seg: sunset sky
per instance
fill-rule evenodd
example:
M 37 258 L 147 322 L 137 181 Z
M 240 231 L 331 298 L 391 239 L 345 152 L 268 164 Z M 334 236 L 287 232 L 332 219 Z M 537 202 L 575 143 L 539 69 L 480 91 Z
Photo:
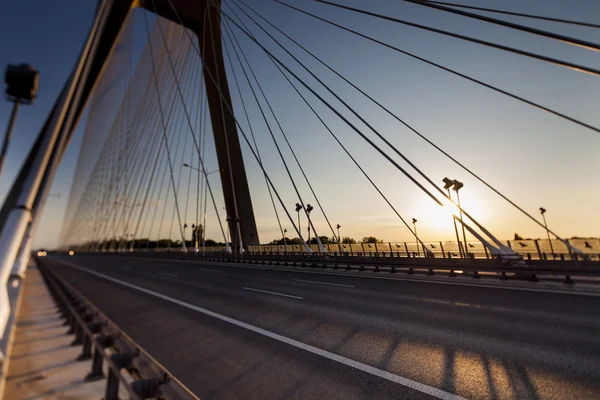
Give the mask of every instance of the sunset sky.
M 600 185 L 600 135 L 412 59 L 312 19 L 269 0 L 247 1 L 268 19 L 482 177 L 530 213 L 539 216 L 539 207 L 546 207 L 549 226 L 561 236 L 600 236 Z M 581 120 L 600 128 L 600 78 L 530 59 L 320 4 L 310 0 L 292 2 L 300 7 L 411 52 Z M 258 47 L 236 32 L 332 223 L 342 225 L 342 236 L 361 238 L 372 234 L 386 241 L 406 241 L 411 235 L 278 73 Z M 10 40 L 0 41 L 0 64 L 27 62 L 40 70 L 40 92 L 35 105 L 21 108 L 0 182 L 0 195 L 3 199 L 25 156 L 72 67 L 93 20 L 95 1 L 65 0 L 57 2 L 26 0 L 4 5 L 0 20 L 4 32 L 14 32 Z M 525 237 L 545 237 L 544 231 L 439 153 L 296 48 L 290 47 L 302 60 L 437 183 L 447 176 L 466 183 L 460 194 L 463 206 L 500 239 L 512 239 L 515 232 Z M 338 0 L 337 2 L 538 53 L 600 69 L 600 53 L 402 2 L 385 0 Z M 320 106 L 327 121 L 407 220 L 417 217 L 419 233 L 423 240 L 450 240 L 455 233 L 449 216 L 330 112 Z M 84 126 L 83 119 L 57 174 L 34 245 L 49 248 L 57 245 Z M 524 2 L 516 0 L 460 1 L 462 3 L 596 23 L 600 14 L 600 3 L 586 0 L 551 0 Z M 243 148 L 261 243 L 280 237 L 261 172 L 247 148 Z M 297 200 L 265 132 L 258 134 L 267 169 L 291 211 Z M 600 30 L 509 17 L 506 19 L 600 44 Z M 215 219 L 209 211 L 206 236 L 220 239 Z M 10 113 L 10 102 L 0 107 L 0 128 L 5 129 Z M 322 218 L 316 213 L 313 220 L 320 234 L 331 236 Z M 144 34 L 139 15 L 136 11 L 134 34 Z M 208 157 L 208 170 L 217 169 L 214 153 Z M 143 48 L 144 40 L 136 36 L 136 52 Z M 234 108 L 239 111 L 239 103 L 234 95 Z

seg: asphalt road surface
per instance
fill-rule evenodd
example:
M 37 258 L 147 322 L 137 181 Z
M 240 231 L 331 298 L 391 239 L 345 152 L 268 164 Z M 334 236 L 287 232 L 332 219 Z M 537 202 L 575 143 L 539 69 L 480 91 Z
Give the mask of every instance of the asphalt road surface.
M 600 399 L 600 296 L 508 289 L 461 285 L 332 275 L 299 268 L 290 272 L 227 265 L 206 262 L 113 256 L 48 256 L 45 261 L 93 302 L 110 318 L 202 399 L 517 399 Z

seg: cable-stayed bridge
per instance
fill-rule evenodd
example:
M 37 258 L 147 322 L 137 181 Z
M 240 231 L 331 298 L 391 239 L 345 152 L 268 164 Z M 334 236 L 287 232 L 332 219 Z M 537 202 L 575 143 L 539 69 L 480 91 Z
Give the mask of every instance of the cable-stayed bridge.
M 462 21 L 543 40 L 597 56 L 600 45 L 562 32 L 557 26 L 596 31 L 600 26 L 571 19 L 430 1 L 406 0 L 397 2 L 415 15 L 359 2 L 303 2 L 227 0 L 105 0 L 98 3 L 95 20 L 77 62 L 0 210 L 2 279 L 23 279 L 41 212 L 57 169 L 79 124 L 82 139 L 56 255 L 37 254 L 46 281 L 90 357 L 92 338 L 112 336 L 96 327 L 98 311 L 156 363 L 178 381 L 174 385 L 203 398 L 343 398 L 596 398 L 600 391 L 595 379 L 599 373 L 596 277 L 600 271 L 600 240 L 593 238 L 568 238 L 546 221 L 546 209 L 521 205 L 523 197 L 500 179 L 491 160 L 476 168 L 463 161 L 471 142 L 449 151 L 446 141 L 422 128 L 433 114 L 412 108 L 395 94 L 403 89 L 376 76 L 397 64 L 368 58 L 376 54 L 403 58 L 430 72 L 500 99 L 526 115 L 594 139 L 600 131 L 597 124 L 458 67 L 419 52 L 398 37 L 387 37 L 373 27 L 383 26 L 418 35 L 432 35 L 527 63 L 527 71 L 547 68 L 596 80 L 600 72 L 590 60 L 525 49 L 518 43 L 493 41 L 450 24 L 427 23 L 429 16 L 444 15 Z M 502 238 L 485 222 L 480 203 L 464 195 L 474 185 L 520 225 L 534 227 L 540 239 Z M 389 242 L 367 237 L 359 242 L 343 234 L 349 228 L 355 233 L 365 205 L 385 213 L 394 233 Z M 328 48 L 300 33 L 296 19 L 326 42 L 331 36 L 337 45 Z M 444 226 L 438 239 L 419 227 L 428 219 Z M 148 385 L 146 369 L 129 365 L 122 357 L 123 366 Z M 352 51 L 358 68 L 345 68 L 336 61 Z M 432 206 L 416 216 L 408 201 Z M 7 293 L 3 293 L 4 320 L 11 315 Z M 96 314 L 81 308 L 84 302 L 97 306 Z M 120 355 L 125 350 L 107 339 Z

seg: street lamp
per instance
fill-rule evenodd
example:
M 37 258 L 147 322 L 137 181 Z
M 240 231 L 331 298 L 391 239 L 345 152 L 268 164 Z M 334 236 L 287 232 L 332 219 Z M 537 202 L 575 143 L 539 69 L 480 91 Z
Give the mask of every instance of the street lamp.
M 444 183 L 444 189 L 446 189 L 448 193 L 448 198 L 452 201 L 451 193 L 450 189 L 454 186 L 456 181 L 446 177 L 442 180 Z M 460 256 L 463 257 L 463 253 L 457 226 L 455 216 L 454 218 L 454 214 L 452 217 L 458 246 Z
M 228 214 L 227 216 L 226 214 L 226 220 L 228 229 L 226 230 L 227 234 L 227 236 L 226 240 L 227 240 L 226 246 L 229 246 L 230 240 L 230 234 L 229 225 L 231 219 Z
M 413 223 L 415 239 L 418 252 L 419 258 L 420 256 L 420 249 L 418 241 L 417 229 L 416 224 L 418 222 L 416 218 L 412 218 L 412 223 Z
M 342 244 L 341 246 L 341 239 L 340 230 L 341 226 L 342 225 L 338 224 L 336 226 L 337 231 L 338 247 L 340 254 L 340 255 L 345 252 L 344 251 Z
M 307 231 L 308 229 L 308 242 L 310 246 L 310 237 L 311 231 L 310 227 L 311 227 L 310 213 L 313 209 L 313 207 L 309 204 L 308 203 L 306 207 L 306 211 L 308 222 Z
M 206 209 L 208 190 L 207 191 L 208 183 L 208 176 L 216 172 L 220 172 L 222 169 L 217 169 L 212 171 L 205 173 L 204 188 L 203 188 L 205 196 L 204 197 L 204 206 L 205 204 L 203 219 L 202 240 L 202 244 L 203 254 L 205 254 L 205 244 L 206 222 Z M 183 166 L 197 171 L 204 174 L 204 171 L 197 168 L 186 163 L 183 163 Z M 196 250 L 198 247 L 197 238 L 196 240 Z
M 287 241 L 286 237 L 287 229 L 284 229 L 283 234 L 284 245 L 285 249 L 285 253 L 287 254 Z
M 8 100 L 14 103 L 13 107 L 0 153 L 0 173 L 1 173 L 10 139 L 16 119 L 19 104 L 32 104 L 37 94 L 39 83 L 39 72 L 29 65 L 24 64 L 18 65 L 9 65 L 5 70 L 6 95 Z
M 459 194 L 459 190 L 465 185 L 463 183 L 457 180 L 454 180 L 454 191 L 456 192 L 457 200 L 461 222 L 463 236 L 464 248 L 463 247 L 465 257 L 469 256 L 468 251 L 468 244 L 466 238 L 466 234 L 465 227 L 463 219 L 463 213 L 461 207 Z
M 301 231 L 300 215 L 300 211 L 304 208 L 303 207 L 300 203 L 296 203 L 295 208 L 296 213 L 297 211 L 298 217 L 298 231 Z
M 551 240 L 549 231 L 547 226 L 547 222 L 545 217 L 546 209 L 542 207 L 539 208 L 539 209 L 544 221 L 544 226 L 546 230 L 548 239 L 552 254 L 554 257 L 554 253 L 553 246 Z

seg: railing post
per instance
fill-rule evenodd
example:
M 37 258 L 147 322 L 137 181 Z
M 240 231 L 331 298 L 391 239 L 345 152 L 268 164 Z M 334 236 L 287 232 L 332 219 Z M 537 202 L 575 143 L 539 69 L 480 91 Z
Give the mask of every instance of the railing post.
M 119 400 L 118 396 L 119 386 L 119 379 L 111 368 L 109 368 L 108 376 L 107 380 L 105 393 L 104 400 Z M 111 361 L 115 362 L 120 362 L 120 354 L 116 353 L 111 356 Z
M 440 244 L 440 248 L 442 253 L 442 258 L 445 258 L 445 253 L 443 245 L 441 241 L 438 243 Z
M 542 260 L 542 254 L 539 244 L 538 239 L 535 239 L 534 241 L 538 255 L 539 259 Z
M 77 323 L 77 324 L 75 328 L 75 338 L 71 344 L 71 346 L 75 346 L 80 345 L 83 343 L 83 328 L 81 324 Z
M 98 380 L 104 378 L 104 374 L 102 370 L 103 361 L 103 357 L 101 353 L 104 348 L 96 347 L 94 351 L 92 362 L 92 367 L 91 371 L 85 378 L 86 382 Z
M 113 368 L 109 368 L 109 375 L 107 379 L 106 390 L 104 400 L 119 400 L 118 394 L 119 390 L 119 380 Z M 130 368 L 131 362 L 133 355 L 128 352 L 124 353 L 115 353 L 110 356 L 110 362 L 119 370 L 123 368 Z
M 85 360 L 92 358 L 92 353 L 91 349 L 92 345 L 92 339 L 89 335 L 85 334 L 83 340 L 83 348 L 82 352 L 77 358 L 78 361 Z

